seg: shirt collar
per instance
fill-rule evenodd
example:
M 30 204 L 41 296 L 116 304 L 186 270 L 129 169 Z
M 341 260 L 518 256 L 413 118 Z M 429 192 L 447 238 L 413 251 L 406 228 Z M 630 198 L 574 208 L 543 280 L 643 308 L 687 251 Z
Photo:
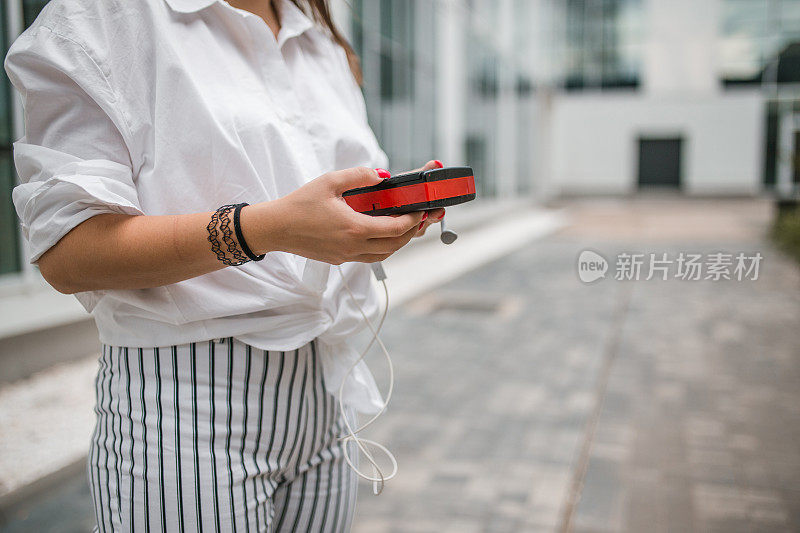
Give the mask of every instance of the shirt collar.
M 315 23 L 291 0 L 280 0 L 280 15 L 281 29 L 278 36 L 278 47 L 282 46 L 287 40 L 301 35 L 305 32 L 315 27 Z
M 182 13 L 189 13 L 201 10 L 216 2 L 218 0 L 165 0 L 169 7 L 175 11 Z
M 290 0 L 280 0 L 281 21 L 281 29 L 279 33 L 278 45 L 280 46 L 289 39 L 300 35 L 310 29 L 314 28 L 315 24 L 295 3 Z M 182 13 L 191 13 L 199 11 L 217 2 L 221 2 L 223 0 L 165 0 L 169 7 L 175 11 Z

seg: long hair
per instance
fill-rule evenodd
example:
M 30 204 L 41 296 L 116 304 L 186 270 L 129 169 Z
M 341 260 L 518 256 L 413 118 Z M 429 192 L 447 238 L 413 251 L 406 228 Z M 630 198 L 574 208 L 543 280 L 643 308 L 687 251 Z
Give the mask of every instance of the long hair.
M 316 22 L 329 30 L 334 41 L 342 47 L 346 53 L 351 72 L 359 85 L 362 85 L 363 78 L 359 58 L 348 41 L 344 37 L 340 32 L 333 21 L 328 0 L 291 0 L 296 6 L 311 16 Z

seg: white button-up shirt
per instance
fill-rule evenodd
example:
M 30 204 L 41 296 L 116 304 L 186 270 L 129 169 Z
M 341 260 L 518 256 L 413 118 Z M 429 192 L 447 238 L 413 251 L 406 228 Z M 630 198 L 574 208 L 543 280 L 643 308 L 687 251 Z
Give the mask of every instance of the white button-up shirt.
M 220 0 L 53 0 L 11 47 L 3 66 L 24 100 L 26 134 L 14 144 L 15 161 L 21 181 L 12 194 L 33 263 L 74 226 L 96 214 L 164 215 L 212 211 L 225 203 L 274 201 L 327 171 L 358 166 L 387 167 L 387 160 L 367 122 L 363 97 L 349 69 L 344 50 L 289 0 L 280 2 L 281 28 L 277 39 L 262 18 Z M 356 353 L 346 340 L 363 327 L 363 318 L 343 286 L 340 273 L 327 265 L 283 252 L 269 252 L 264 260 L 227 268 L 167 286 L 136 290 L 99 290 L 75 294 L 96 320 L 102 343 L 120 346 L 161 346 L 231 336 L 265 350 L 293 350 L 318 337 L 327 386 L 334 392 Z M 375 319 L 382 305 L 367 264 L 347 263 L 341 269 L 368 317 Z M 345 401 L 365 412 L 374 412 L 382 402 L 368 369 L 361 362 L 345 387 Z

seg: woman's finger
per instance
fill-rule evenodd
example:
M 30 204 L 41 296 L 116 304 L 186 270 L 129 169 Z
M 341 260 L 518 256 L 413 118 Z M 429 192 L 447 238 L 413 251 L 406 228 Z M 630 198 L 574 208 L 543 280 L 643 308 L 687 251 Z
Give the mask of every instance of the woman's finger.
M 445 208 L 437 208 L 432 210 L 428 211 L 429 216 L 426 222 L 430 224 L 438 223 L 445 215 Z
M 423 212 L 413 212 L 397 216 L 373 216 L 360 214 L 360 224 L 368 238 L 384 238 L 397 237 L 405 234 L 412 229 L 419 226 L 422 221 Z
M 439 223 L 445 214 L 445 210 L 442 208 L 439 208 L 428 211 L 428 216 L 425 221 L 421 223 L 416 232 L 415 237 L 420 237 L 424 235 L 428 227 L 434 224 Z
M 418 225 L 410 229 L 405 233 L 396 237 L 376 238 L 368 239 L 363 252 L 367 254 L 374 254 L 393 253 L 407 244 L 418 232 Z

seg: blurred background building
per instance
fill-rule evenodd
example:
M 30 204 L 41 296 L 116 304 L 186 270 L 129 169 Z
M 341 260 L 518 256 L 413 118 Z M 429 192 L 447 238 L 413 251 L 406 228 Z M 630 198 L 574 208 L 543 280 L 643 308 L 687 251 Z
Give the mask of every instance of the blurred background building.
M 372 123 L 397 169 L 410 167 L 434 154 L 448 163 L 468 163 L 477 169 L 484 197 L 531 194 L 540 199 L 562 194 L 628 194 L 649 186 L 667 187 L 690 194 L 757 194 L 780 183 L 787 188 L 800 179 L 797 162 L 791 160 L 799 135 L 795 109 L 800 70 L 800 3 L 796 0 L 469 0 L 355 1 L 351 12 L 342 5 L 343 25 L 350 25 L 352 41 L 363 60 L 366 96 Z

